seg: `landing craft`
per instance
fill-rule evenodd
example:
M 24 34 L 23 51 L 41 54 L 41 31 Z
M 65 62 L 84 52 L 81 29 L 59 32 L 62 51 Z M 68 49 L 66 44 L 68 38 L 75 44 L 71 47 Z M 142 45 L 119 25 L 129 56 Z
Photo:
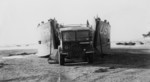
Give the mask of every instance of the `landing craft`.
M 109 22 L 105 21 L 101 21 L 100 18 L 95 18 L 95 25 L 90 25 L 88 21 L 86 25 L 80 25 L 82 24 L 74 25 L 60 25 L 55 19 L 51 19 L 46 23 L 42 22 L 42 23 L 38 25 L 39 35 L 40 33 L 39 42 L 38 40 L 39 44 L 38 56 L 49 56 L 49 59 L 52 59 L 59 63 L 60 65 L 64 65 L 65 63 L 65 59 L 72 59 L 76 58 L 81 59 L 88 62 L 88 63 L 92 63 L 93 61 L 93 56 L 95 56 L 95 52 L 99 55 L 101 55 L 108 54 L 110 50 L 110 27 Z

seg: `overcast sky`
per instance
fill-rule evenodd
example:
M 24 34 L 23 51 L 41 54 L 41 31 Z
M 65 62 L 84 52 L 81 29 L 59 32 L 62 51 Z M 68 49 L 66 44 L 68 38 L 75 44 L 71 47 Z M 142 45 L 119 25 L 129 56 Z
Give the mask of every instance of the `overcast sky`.
M 85 23 L 88 18 L 91 24 L 93 21 L 94 16 L 99 16 L 102 20 L 106 19 L 110 22 L 111 28 L 111 40 L 114 41 L 125 40 L 129 40 L 138 39 L 142 37 L 142 33 L 146 33 L 146 32 L 150 31 L 150 1 L 148 0 L 0 0 L 0 44 L 22 43 L 32 43 L 37 42 L 37 37 L 36 28 L 37 24 L 41 22 L 42 21 L 46 21 L 50 18 L 54 18 L 55 17 L 58 21 L 59 23 L 68 24 L 76 24 Z

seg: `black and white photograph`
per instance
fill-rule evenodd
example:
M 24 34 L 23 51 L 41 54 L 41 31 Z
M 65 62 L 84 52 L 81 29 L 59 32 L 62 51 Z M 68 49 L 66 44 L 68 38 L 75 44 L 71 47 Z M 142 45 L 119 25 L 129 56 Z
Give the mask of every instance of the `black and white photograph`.
M 150 0 L 0 0 L 0 82 L 150 82 L 150 8 Z

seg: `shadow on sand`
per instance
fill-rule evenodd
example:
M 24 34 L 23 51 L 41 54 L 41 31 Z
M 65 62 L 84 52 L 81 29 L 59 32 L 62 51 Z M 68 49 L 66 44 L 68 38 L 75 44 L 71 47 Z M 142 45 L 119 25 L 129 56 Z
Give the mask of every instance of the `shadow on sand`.
M 104 58 L 98 57 L 97 56 L 93 59 L 96 61 L 92 64 L 88 64 L 84 62 L 80 63 L 66 63 L 65 67 L 66 66 L 94 66 L 103 67 L 118 68 L 142 68 L 149 69 L 150 67 L 150 54 L 149 52 L 150 50 L 142 49 L 112 49 L 112 53 L 108 55 L 107 54 Z

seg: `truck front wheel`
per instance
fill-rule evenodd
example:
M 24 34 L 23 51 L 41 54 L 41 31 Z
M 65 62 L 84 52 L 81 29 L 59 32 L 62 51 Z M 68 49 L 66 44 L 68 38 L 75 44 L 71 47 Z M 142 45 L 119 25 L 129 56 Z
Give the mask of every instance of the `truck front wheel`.
M 87 54 L 87 59 L 89 64 L 93 63 L 93 54 Z
M 59 65 L 64 65 L 65 63 L 65 56 L 61 54 L 59 54 Z

